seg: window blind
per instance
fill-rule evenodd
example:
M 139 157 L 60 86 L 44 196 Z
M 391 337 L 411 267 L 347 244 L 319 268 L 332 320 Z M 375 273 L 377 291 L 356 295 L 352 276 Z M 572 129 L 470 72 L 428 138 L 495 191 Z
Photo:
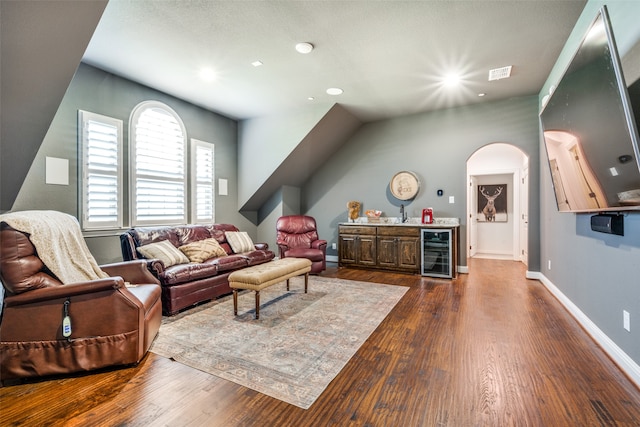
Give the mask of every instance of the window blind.
M 192 174 L 192 223 L 211 223 L 215 222 L 215 190 L 214 183 L 215 169 L 214 144 L 192 139 L 192 145 L 191 150 L 192 156 L 191 163 L 193 171 Z
M 135 225 L 148 224 L 186 223 L 186 139 L 182 124 L 176 114 L 167 107 L 143 104 L 134 111 L 133 132 L 133 163 L 132 167 L 134 176 L 133 211 Z
M 82 175 L 80 180 L 81 186 L 82 225 L 84 230 L 122 227 L 122 121 L 112 118 L 84 111 L 79 111 L 79 121 L 81 140 Z

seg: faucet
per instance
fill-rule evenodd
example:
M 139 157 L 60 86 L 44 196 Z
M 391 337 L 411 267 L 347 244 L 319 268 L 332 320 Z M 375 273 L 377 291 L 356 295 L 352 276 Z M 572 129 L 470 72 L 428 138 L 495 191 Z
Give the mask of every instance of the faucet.
M 404 207 L 404 206 L 402 203 L 400 206 L 400 210 L 401 222 L 404 223 L 406 222 L 407 218 L 405 214 Z

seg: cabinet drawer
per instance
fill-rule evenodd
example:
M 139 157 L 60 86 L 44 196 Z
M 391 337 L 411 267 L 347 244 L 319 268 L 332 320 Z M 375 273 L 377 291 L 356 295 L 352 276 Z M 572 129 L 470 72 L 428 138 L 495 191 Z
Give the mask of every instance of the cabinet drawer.
M 376 235 L 376 227 L 370 226 L 339 226 L 339 234 L 347 234 L 370 235 Z
M 377 234 L 380 236 L 399 236 L 420 237 L 420 228 L 416 227 L 400 226 L 382 226 L 377 228 Z

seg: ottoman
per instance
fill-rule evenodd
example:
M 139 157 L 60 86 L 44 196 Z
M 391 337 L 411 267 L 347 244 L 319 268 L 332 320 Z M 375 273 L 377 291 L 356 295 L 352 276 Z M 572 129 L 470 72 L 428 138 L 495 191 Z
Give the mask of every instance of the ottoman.
M 307 293 L 308 287 L 308 276 L 311 269 L 312 262 L 310 260 L 301 258 L 283 258 L 273 261 L 235 271 L 229 275 L 229 286 L 233 289 L 234 315 L 237 315 L 238 299 L 238 289 L 246 289 L 255 291 L 255 319 L 259 319 L 260 295 L 260 291 L 263 289 L 286 280 L 287 284 L 287 290 L 289 290 L 289 279 L 296 276 L 305 275 L 305 293 Z

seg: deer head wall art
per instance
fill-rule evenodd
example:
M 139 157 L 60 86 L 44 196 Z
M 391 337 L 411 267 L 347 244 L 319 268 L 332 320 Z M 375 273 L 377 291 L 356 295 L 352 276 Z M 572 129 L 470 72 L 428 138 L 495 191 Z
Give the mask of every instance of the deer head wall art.
M 507 222 L 507 184 L 501 184 L 499 185 L 478 185 L 477 204 L 478 222 Z

